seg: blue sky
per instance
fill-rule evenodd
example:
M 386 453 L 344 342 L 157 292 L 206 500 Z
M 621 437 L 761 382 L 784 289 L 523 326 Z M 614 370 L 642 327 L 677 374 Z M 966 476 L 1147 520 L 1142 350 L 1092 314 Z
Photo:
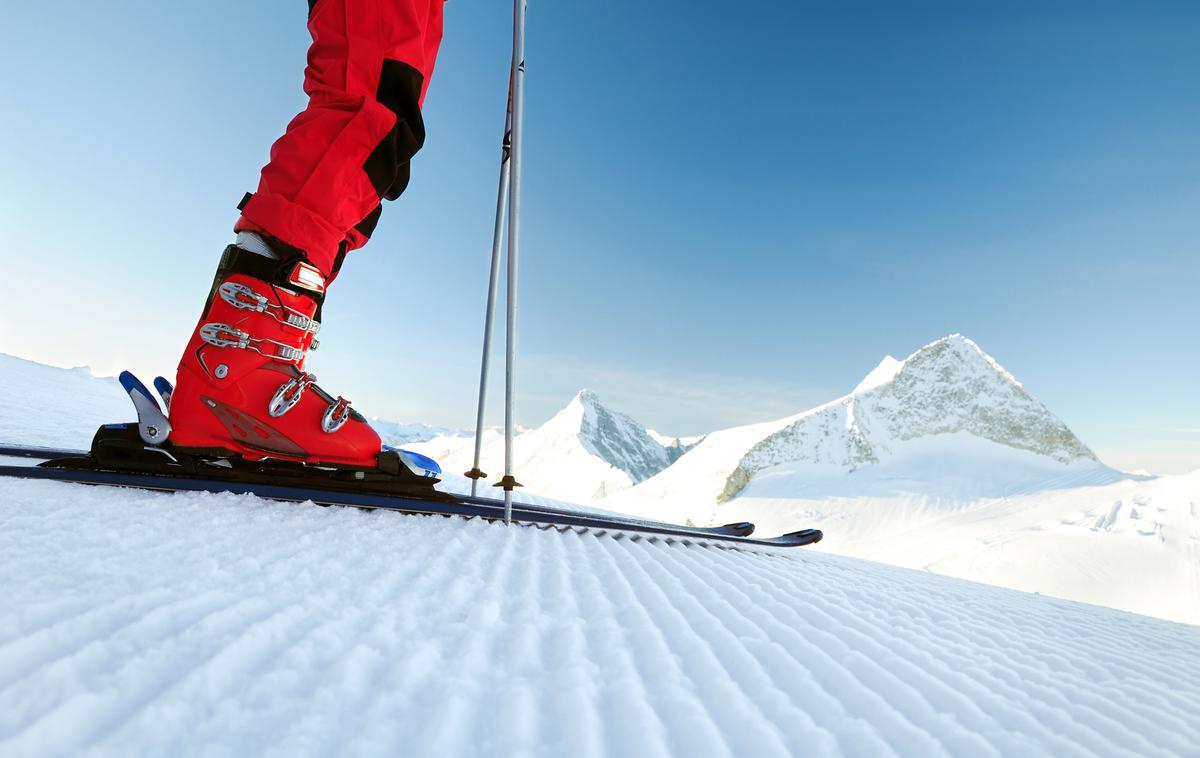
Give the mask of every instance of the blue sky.
M 870 3 L 534 2 L 530 8 L 518 419 L 539 424 L 584 386 L 661 432 L 688 434 L 790 414 L 846 392 L 887 353 L 899 357 L 951 331 L 974 338 L 1112 464 L 1170 472 L 1200 468 L 1200 307 L 1200 5 L 1193 3 Z M 67 2 L 7 8 L 0 77 L 7 104 L 0 125 L 0 230 L 5 238 L 0 350 L 59 365 L 90 365 L 98 372 L 171 372 L 201 305 L 242 193 L 253 188 L 270 144 L 304 102 L 300 84 L 307 39 L 302 2 Z M 453 0 L 446 5 L 446 37 L 425 107 L 429 138 L 406 196 L 388 205 L 374 241 L 352 257 L 332 293 L 314 372 L 369 414 L 467 428 L 472 420 L 508 55 L 510 6 Z

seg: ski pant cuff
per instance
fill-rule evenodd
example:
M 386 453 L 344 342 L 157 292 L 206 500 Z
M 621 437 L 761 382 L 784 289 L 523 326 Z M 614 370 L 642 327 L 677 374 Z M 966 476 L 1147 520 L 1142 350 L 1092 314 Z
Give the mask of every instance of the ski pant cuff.
M 320 269 L 323 275 L 328 277 L 333 269 L 339 246 L 346 237 L 346 232 L 338 228 L 316 213 L 281 196 L 260 191 L 254 194 L 242 209 L 242 214 L 234 228 L 235 232 L 252 231 L 266 234 L 303 251 L 311 264 Z

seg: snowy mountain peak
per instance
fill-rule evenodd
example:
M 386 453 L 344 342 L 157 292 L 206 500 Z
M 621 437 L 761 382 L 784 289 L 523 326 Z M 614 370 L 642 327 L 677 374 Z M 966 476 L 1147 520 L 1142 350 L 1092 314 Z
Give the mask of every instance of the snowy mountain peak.
M 597 393 L 587 388 L 582 388 L 575 396 L 571 402 L 585 405 L 592 405 L 590 406 L 603 405 Z
M 841 467 L 851 471 L 883 461 L 909 441 L 963 433 L 1006 447 L 1027 451 L 1064 463 L 1085 460 L 1096 461 L 1095 454 L 1075 436 L 1067 426 L 1024 389 L 1022 384 L 970 339 L 954 333 L 922 347 L 902 361 L 887 358 L 862 381 L 851 394 L 806 413 L 751 447 L 731 474 L 719 499 L 723 502 L 738 495 L 758 472 L 784 463 L 802 463 Z
M 1019 387 L 1024 387 L 1015 377 L 984 351 L 972 340 L 960 334 L 956 333 L 942 338 L 920 348 L 898 365 L 896 373 L 911 363 L 938 363 L 942 370 L 952 373 L 965 371 L 976 372 L 983 375 L 996 374 L 1003 380 Z
M 659 472 L 673 461 L 666 447 L 651 436 L 643 426 L 627 415 L 607 408 L 595 392 L 585 389 L 580 391 L 562 411 L 534 433 L 541 435 L 574 438 L 588 452 L 627 474 L 634 484 Z
M 1011 374 L 971 340 L 955 333 L 922 347 L 903 361 L 892 378 L 856 396 L 856 405 L 865 412 L 864 423 L 877 422 L 872 438 L 885 449 L 894 443 L 919 437 L 963 431 L 1007 446 L 1048 456 L 1065 463 L 1080 458 L 1095 459 L 1094 454 Z
M 852 394 L 864 392 L 891 380 L 903 365 L 903 362 L 888 354 L 853 390 Z
M 984 373 L 995 372 L 1009 382 L 1021 386 L 1020 382 L 1002 367 L 973 341 L 956 332 L 924 346 L 902 361 L 888 355 L 852 390 L 851 395 L 861 394 L 875 389 L 893 380 L 907 364 L 938 361 L 951 373 L 969 370 Z
M 584 428 L 594 426 L 596 418 L 609 412 L 595 392 L 584 388 L 576 394 L 564 407 L 542 426 L 534 430 L 540 432 L 552 432 L 568 436 L 576 436 L 582 434 Z
M 578 502 L 589 502 L 628 488 L 660 472 L 687 450 L 679 440 L 667 445 L 656 439 L 640 424 L 628 416 L 608 408 L 594 391 L 583 389 L 547 422 L 536 428 L 518 434 L 514 441 L 514 469 L 527 488 L 542 495 Z M 465 470 L 473 465 L 473 435 L 443 435 L 429 441 L 410 445 L 411 449 L 436 458 L 446 471 Z M 504 459 L 503 439 L 497 430 L 487 430 L 484 435 L 480 467 L 494 473 L 502 468 Z
M 588 418 L 593 418 L 608 412 L 600 398 L 594 391 L 585 388 L 581 390 L 553 417 L 542 428 L 560 428 L 571 434 L 577 433 L 586 424 Z

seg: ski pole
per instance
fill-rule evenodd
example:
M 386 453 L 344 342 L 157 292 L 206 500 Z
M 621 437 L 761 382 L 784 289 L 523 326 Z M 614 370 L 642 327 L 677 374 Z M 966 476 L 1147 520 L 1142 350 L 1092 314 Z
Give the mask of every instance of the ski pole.
M 473 469 L 464 475 L 472 479 L 471 492 L 473 497 L 477 495 L 478 480 L 487 475 L 480 469 L 483 429 L 496 297 L 499 285 L 499 269 L 504 239 L 505 219 L 507 211 L 509 188 L 513 95 L 513 83 L 510 71 L 504 132 L 502 140 L 502 154 L 492 246 L 489 282 L 486 308 L 474 448 Z
M 519 259 L 520 197 L 524 89 L 523 91 L 526 0 L 514 0 L 513 56 L 510 73 L 513 92 L 512 123 L 512 142 L 510 160 L 510 190 L 508 229 L 506 351 L 505 443 L 505 473 L 499 484 L 505 491 L 505 524 L 511 523 L 512 503 L 512 490 L 519 485 L 513 476 L 513 436 L 514 426 L 513 403 L 516 362 L 517 275 Z

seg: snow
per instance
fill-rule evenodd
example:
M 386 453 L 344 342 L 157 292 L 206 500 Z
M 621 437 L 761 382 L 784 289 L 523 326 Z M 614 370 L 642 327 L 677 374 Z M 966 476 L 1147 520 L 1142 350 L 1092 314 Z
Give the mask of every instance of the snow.
M 690 449 L 703 440 L 705 435 L 699 435 L 687 437 L 681 437 L 666 435 L 650 428 L 646 428 L 646 433 L 657 442 L 667 448 L 681 450 L 680 455 Z
M 1200 631 L 1194 627 L 817 552 L 735 551 L 426 517 L 273 503 L 231 495 L 169 495 L 1 480 L 0 570 L 7 596 L 0 622 L 0 755 L 62 755 L 638 755 L 1193 755 L 1200 738 Z
M 904 365 L 902 361 L 898 360 L 889 354 L 855 387 L 851 394 L 862 393 L 873 389 L 892 380 Z
M 1024 451 L 1008 451 L 1007 461 L 981 441 L 967 438 L 909 443 L 895 461 L 848 475 L 832 472 L 821 478 L 805 467 L 783 465 L 763 473 L 737 499 L 715 509 L 710 518 L 717 521 L 751 520 L 767 533 L 801 521 L 832 536 L 820 545 L 823 550 L 1064 598 L 1068 598 L 1200 625 L 1200 474 L 1172 477 L 1136 477 L 1082 462 L 1064 467 Z
M 88 447 L 97 428 L 107 422 L 135 420 L 136 416 L 128 397 L 115 378 L 96 378 L 87 367 L 64 369 L 41 364 L 0 353 L 0 431 L 0 442 L 79 449 Z
M 741 459 L 739 454 L 799 417 L 790 417 L 783 419 L 713 432 L 663 472 L 633 488 L 615 493 L 602 502 L 612 510 L 651 515 L 659 519 L 680 522 L 708 518 L 717 499 Z
M 680 438 L 663 434 L 653 429 L 647 428 L 646 433 L 654 440 L 664 447 L 670 446 L 680 440 Z
M 779 533 L 800 524 L 822 529 L 828 538 L 815 549 L 1112 607 L 1200 625 L 1200 472 L 1187 476 L 1153 477 L 1125 474 L 1085 458 L 1068 464 L 958 432 L 897 443 L 885 461 L 850 472 L 840 465 L 793 461 L 760 470 L 735 499 L 717 503 L 717 489 L 735 457 L 721 457 L 719 448 L 698 448 L 660 476 L 603 503 L 607 508 L 705 524 L 752 521 L 763 534 Z M 684 468 L 690 455 L 708 455 L 694 464 Z
M 834 458 L 764 461 L 733 499 L 716 502 L 732 474 L 759 442 L 831 409 L 843 428 L 868 421 L 859 404 L 841 416 L 837 402 L 794 417 L 713 433 L 667 469 L 627 492 L 642 490 L 692 460 L 708 461 L 710 477 L 692 482 L 696 519 L 752 515 L 763 534 L 823 525 L 828 539 L 815 548 L 735 550 L 656 540 L 270 502 L 247 496 L 150 493 L 0 478 L 0 756 L 226 755 L 649 756 L 900 755 L 1195 755 L 1200 741 L 1200 627 L 1049 597 L 1067 595 L 1196 622 L 1200 558 L 1200 472 L 1189 477 L 1134 478 L 1081 454 L 1067 461 L 978 436 L 965 428 L 908 438 L 890 433 L 878 462 L 849 470 Z M 0 356 L 0 440 L 82 448 L 98 424 L 133 415 L 115 381 Z M 938 575 L 936 570 L 1039 591 L 1035 594 Z M 584 408 L 559 440 L 586 428 Z M 897 566 L 833 554 L 831 549 L 886 560 Z M 450 474 L 446 488 L 464 488 L 467 480 Z

